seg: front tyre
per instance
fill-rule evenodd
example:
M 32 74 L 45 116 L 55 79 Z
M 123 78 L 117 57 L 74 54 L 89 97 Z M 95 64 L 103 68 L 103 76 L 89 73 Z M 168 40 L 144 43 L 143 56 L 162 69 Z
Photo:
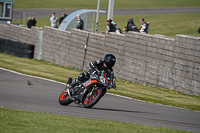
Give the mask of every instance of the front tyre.
M 88 108 L 90 108 L 94 106 L 101 98 L 104 94 L 104 92 L 102 88 L 97 88 L 95 92 L 92 93 L 92 95 L 89 95 L 90 92 L 85 93 L 84 97 L 83 98 L 83 102 L 82 103 L 83 107 Z
M 73 102 L 72 98 L 71 100 L 69 96 L 70 95 L 65 95 L 67 88 L 63 90 L 59 97 L 59 102 L 61 105 L 65 105 L 66 106 Z

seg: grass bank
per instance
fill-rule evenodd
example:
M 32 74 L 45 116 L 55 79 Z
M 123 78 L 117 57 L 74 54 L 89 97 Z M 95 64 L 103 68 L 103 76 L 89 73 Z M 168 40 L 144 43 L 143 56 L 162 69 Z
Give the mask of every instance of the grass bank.
M 125 123 L 114 121 L 96 120 L 92 119 L 82 118 L 67 116 L 56 115 L 45 113 L 41 113 L 26 111 L 14 110 L 2 108 L 0 108 L 0 132 L 3 133 L 28 133 L 64 133 L 68 132 L 73 133 L 123 133 L 175 133 L 189 133 L 186 131 L 181 131 L 177 130 L 158 127 L 152 127 L 148 126 L 129 123 Z
M 199 26 L 200 18 L 200 13 L 190 13 L 186 14 L 159 14 L 133 15 L 122 15 L 114 16 L 114 20 L 122 30 L 127 24 L 127 20 L 130 18 L 133 18 L 137 28 L 140 28 L 141 25 L 140 18 L 144 17 L 146 21 L 150 22 L 150 29 L 149 34 L 159 34 L 168 36 L 173 37 L 177 34 L 185 34 L 189 35 L 200 36 L 197 30 L 198 30 Z M 37 20 L 37 27 L 50 26 L 49 18 L 36 18 Z M 106 21 L 107 17 L 105 16 L 100 16 L 99 23 L 99 31 L 105 31 L 106 29 Z M 21 20 L 13 20 L 13 22 L 14 24 L 21 23 Z
M 98 0 L 58 0 L 54 1 L 50 0 L 13 0 L 15 1 L 14 8 L 17 9 L 28 9 L 39 8 L 64 9 L 96 9 Z M 200 1 L 198 0 L 141 0 L 115 0 L 115 9 L 124 9 L 143 8 L 171 8 L 190 7 L 200 7 Z M 103 9 L 107 9 L 108 7 L 108 0 L 101 0 L 100 8 Z
M 116 91 L 113 89 L 109 90 L 110 93 L 112 93 L 130 97 L 136 99 L 142 100 L 150 102 L 163 104 L 168 105 L 185 108 L 187 109 L 200 111 L 200 97 L 195 96 L 191 96 L 177 92 L 176 90 L 170 90 L 163 88 L 156 87 L 152 87 L 141 85 L 136 84 L 129 82 L 119 80 L 118 79 L 116 83 L 118 91 Z M 71 77 L 76 78 L 81 72 L 80 70 L 76 70 L 76 69 L 65 66 L 60 66 L 56 65 L 43 61 L 39 61 L 35 59 L 27 59 L 15 57 L 13 56 L 0 53 L 0 67 L 16 71 L 21 73 L 47 78 L 66 83 L 68 77 Z

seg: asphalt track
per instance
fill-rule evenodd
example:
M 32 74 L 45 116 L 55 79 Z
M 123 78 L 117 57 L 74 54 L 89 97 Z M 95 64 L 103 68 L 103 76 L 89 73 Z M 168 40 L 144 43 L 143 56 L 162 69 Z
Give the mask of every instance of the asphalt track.
M 127 15 L 144 14 L 158 14 L 175 13 L 200 13 L 200 7 L 195 7 L 197 8 L 167 8 L 149 9 L 115 9 L 114 11 L 114 15 Z M 26 17 L 27 18 L 33 16 L 37 18 L 47 17 L 51 17 L 52 12 L 54 12 L 58 15 L 56 16 L 61 16 L 62 12 L 66 12 L 64 13 L 69 14 L 79 9 L 14 9 L 13 14 L 13 19 L 20 19 L 22 16 L 22 12 L 24 12 Z M 104 14 L 99 14 L 102 15 L 107 15 L 107 13 Z M 107 10 L 103 10 L 105 11 L 107 12 Z
M 45 79 L 29 76 L 14 72 L 4 69 L 0 68 L 0 106 L 11 109 L 29 110 L 30 111 L 43 112 L 62 115 L 70 116 L 74 116 L 87 118 L 118 121 L 120 122 L 135 123 L 145 125 L 169 128 L 188 131 L 200 132 L 200 111 L 193 111 L 185 109 L 168 106 L 136 100 L 130 98 L 117 96 L 110 94 L 106 94 L 92 109 L 87 109 L 73 103 L 68 106 L 61 106 L 58 102 L 58 98 L 65 85 L 61 83 Z

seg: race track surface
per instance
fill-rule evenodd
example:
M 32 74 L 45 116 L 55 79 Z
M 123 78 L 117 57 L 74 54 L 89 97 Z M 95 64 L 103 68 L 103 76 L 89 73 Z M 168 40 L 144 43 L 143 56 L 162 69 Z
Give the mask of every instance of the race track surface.
M 0 106 L 11 109 L 29 110 L 30 111 L 43 112 L 62 115 L 70 116 L 74 116 L 87 118 L 118 121 L 123 122 L 142 124 L 145 125 L 163 127 L 181 130 L 199 132 L 200 130 L 200 111 L 192 111 L 180 108 L 178 108 L 151 103 L 135 100 L 130 98 L 115 96 L 116 95 L 106 94 L 92 109 L 86 109 L 73 103 L 68 106 L 61 106 L 58 101 L 58 98 L 61 92 L 65 87 L 65 85 L 61 83 L 46 80 L 39 78 L 27 76 L 22 74 L 16 73 L 11 72 L 4 69 L 0 68 Z
M 65 85 L 61 83 L 46 80 L 27 76 L 18 74 L 4 70 L 0 69 L 0 106 L 11 109 L 16 109 L 33 111 L 64 115 L 69 116 L 74 116 L 87 118 L 118 121 L 123 122 L 142 124 L 145 125 L 163 127 L 188 131 L 200 132 L 200 112 L 196 111 L 192 111 L 180 108 L 178 108 L 151 103 L 140 101 L 124 97 L 121 97 L 110 94 L 106 94 L 94 107 L 90 109 L 86 109 L 80 106 L 73 103 L 68 106 L 61 106 L 58 102 L 58 98 Z
M 144 14 L 158 14 L 175 13 L 200 13 L 200 7 L 195 7 L 197 8 L 171 8 L 153 9 L 115 9 L 114 11 L 114 15 L 127 15 Z M 14 9 L 13 14 L 13 19 L 20 19 L 22 16 L 23 11 L 25 13 L 26 18 L 34 16 L 37 18 L 46 17 L 51 17 L 52 12 L 55 12 L 57 15 L 57 17 L 60 17 L 62 13 L 63 12 L 64 12 L 69 15 L 71 13 L 79 9 Z M 107 9 L 106 11 L 105 9 L 106 13 L 100 14 L 101 15 L 107 15 Z

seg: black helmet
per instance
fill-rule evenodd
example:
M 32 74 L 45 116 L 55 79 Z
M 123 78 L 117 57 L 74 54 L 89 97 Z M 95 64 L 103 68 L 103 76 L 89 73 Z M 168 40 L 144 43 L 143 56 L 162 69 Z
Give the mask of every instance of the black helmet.
M 106 54 L 104 58 L 104 61 L 108 67 L 112 68 L 114 65 L 116 61 L 116 59 L 114 55 L 112 54 Z

